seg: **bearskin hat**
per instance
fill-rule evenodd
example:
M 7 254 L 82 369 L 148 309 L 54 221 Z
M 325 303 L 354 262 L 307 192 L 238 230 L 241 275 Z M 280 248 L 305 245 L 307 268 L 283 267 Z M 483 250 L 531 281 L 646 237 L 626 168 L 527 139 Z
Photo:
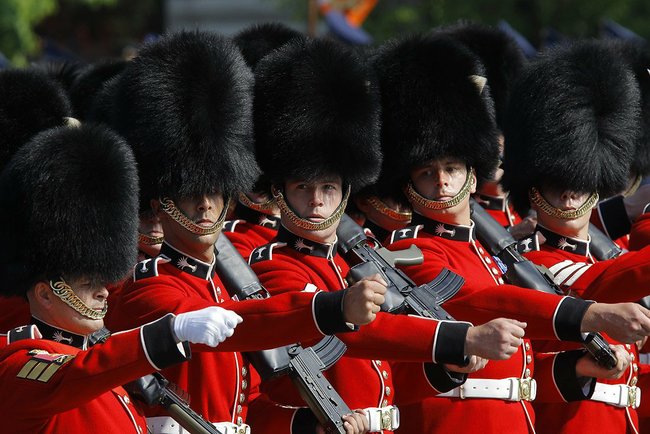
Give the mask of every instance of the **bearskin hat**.
M 491 179 L 498 163 L 499 151 L 493 103 L 490 97 L 489 87 L 478 84 L 485 75 L 485 71 L 477 56 L 461 43 L 446 36 L 428 34 L 412 36 L 388 42 L 379 50 L 374 60 L 381 91 L 382 115 L 382 145 L 385 164 L 381 175 L 387 182 L 403 184 L 407 179 L 411 169 L 430 160 L 446 156 L 459 158 L 475 169 L 479 181 Z
M 74 109 L 75 117 L 81 120 L 87 120 L 96 99 L 101 92 L 105 84 L 122 72 L 127 63 L 125 60 L 115 59 L 117 60 L 106 60 L 93 64 L 87 66 L 78 72 L 77 76 L 70 88 L 70 98 Z
M 37 280 L 60 277 L 71 279 L 83 277 L 102 283 L 116 282 L 127 274 L 136 260 L 138 180 L 136 164 L 131 148 L 112 131 L 102 127 L 85 125 L 78 128 L 60 127 L 41 132 L 17 151 L 0 176 L 0 238 L 4 247 L 0 250 L 0 293 L 6 296 L 24 294 Z
M 619 53 L 632 70 L 639 85 L 641 98 L 641 137 L 636 149 L 636 153 L 632 165 L 632 170 L 636 175 L 645 176 L 650 175 L 650 75 L 649 71 L 650 67 L 650 48 L 646 41 L 618 40 L 612 40 L 607 43 L 613 45 L 612 49 Z
M 260 173 L 253 153 L 252 100 L 253 76 L 236 46 L 229 39 L 213 34 L 201 32 L 181 32 L 168 35 L 144 47 L 136 58 L 129 62 L 113 86 L 113 124 L 134 149 L 140 172 L 143 207 L 150 199 L 163 197 L 180 198 L 191 197 L 218 192 L 228 195 L 241 191 L 248 191 Z
M 327 40 L 294 40 L 262 59 L 255 69 L 254 121 L 257 156 L 262 169 L 272 182 L 278 183 L 287 179 L 313 179 L 324 174 L 339 174 L 354 191 L 375 181 L 381 164 L 379 136 L 380 130 L 380 115 L 379 96 L 371 69 L 352 51 L 336 42 Z
M 504 187 L 511 192 L 513 203 L 520 213 L 525 213 L 529 207 L 528 192 L 531 187 L 538 187 L 544 184 L 551 188 L 584 192 L 598 192 L 604 198 L 625 189 L 640 132 L 639 88 L 632 72 L 621 60 L 620 56 L 607 45 L 597 41 L 584 41 L 547 52 L 527 67 L 513 88 L 508 110 L 505 134 Z
M 253 69 L 262 58 L 274 50 L 294 39 L 304 39 L 307 37 L 302 33 L 278 22 L 255 24 L 244 29 L 235 35 L 233 39 L 235 43 L 241 51 L 248 66 Z
M 518 44 L 506 33 L 495 27 L 469 23 L 459 23 L 455 25 L 435 29 L 436 32 L 448 35 L 464 44 L 479 57 L 485 68 L 490 89 L 495 105 L 497 125 L 502 128 L 508 99 L 511 86 L 524 67 L 526 60 Z
M 7 69 L 0 71 L 0 131 L 2 131 L 2 144 L 0 148 L 0 169 L 8 162 L 11 157 L 19 148 L 40 131 L 65 124 L 65 118 L 72 115 L 70 103 L 65 92 L 60 85 L 43 71 L 34 69 Z

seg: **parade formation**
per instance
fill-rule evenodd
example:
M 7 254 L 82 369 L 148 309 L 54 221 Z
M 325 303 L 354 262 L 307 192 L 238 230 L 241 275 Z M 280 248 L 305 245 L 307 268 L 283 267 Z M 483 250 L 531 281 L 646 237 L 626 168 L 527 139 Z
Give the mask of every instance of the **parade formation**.
M 583 39 L 544 51 L 527 61 L 512 38 L 497 28 L 463 22 L 393 39 L 371 49 L 354 48 L 331 39 L 310 37 L 276 22 L 251 26 L 231 38 L 205 31 L 176 31 L 143 45 L 133 59 L 0 70 L 0 319 L 0 412 L 6 433 L 300 434 L 419 433 L 650 433 L 650 286 L 650 48 L 643 43 Z

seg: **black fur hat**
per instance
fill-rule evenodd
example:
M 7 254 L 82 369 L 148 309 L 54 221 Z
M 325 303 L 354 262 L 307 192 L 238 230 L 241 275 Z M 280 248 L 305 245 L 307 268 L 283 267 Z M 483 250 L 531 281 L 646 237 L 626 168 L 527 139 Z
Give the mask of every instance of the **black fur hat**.
M 75 117 L 81 120 L 87 120 L 97 97 L 101 92 L 106 83 L 110 81 L 115 76 L 119 75 L 126 66 L 127 61 L 119 59 L 108 59 L 87 66 L 79 71 L 76 78 L 72 84 L 70 90 L 70 98 L 74 109 Z
M 436 32 L 448 35 L 460 41 L 464 44 L 478 56 L 485 67 L 490 89 L 495 105 L 497 126 L 502 129 L 508 98 L 512 84 L 521 72 L 526 62 L 524 55 L 517 43 L 509 35 L 498 28 L 484 25 L 469 23 L 459 23 L 455 25 L 436 29 Z
M 258 160 L 262 169 L 272 182 L 279 183 L 289 178 L 310 179 L 326 174 L 339 174 L 354 191 L 375 181 L 381 164 L 379 136 L 380 130 L 380 113 L 379 98 L 375 79 L 369 67 L 350 49 L 333 41 L 325 40 L 294 40 L 262 59 L 256 67 L 254 110 L 256 147 Z
M 385 164 L 381 174 L 384 182 L 402 184 L 407 181 L 411 169 L 430 160 L 447 156 L 459 158 L 474 168 L 479 180 L 491 179 L 498 163 L 499 151 L 493 104 L 487 84 L 482 90 L 476 82 L 477 76 L 485 78 L 485 70 L 476 56 L 463 44 L 446 36 L 429 34 L 412 36 L 388 42 L 377 53 L 374 63 L 379 79 L 382 107 L 382 143 Z
M 235 43 L 241 51 L 248 66 L 253 69 L 262 58 L 274 50 L 294 39 L 305 39 L 306 35 L 283 24 L 278 22 L 271 22 L 269 23 L 255 24 L 244 29 L 235 35 L 233 39 Z
M 0 71 L 0 130 L 2 134 L 0 149 L 0 170 L 18 149 L 40 131 L 65 124 L 65 117 L 72 116 L 70 103 L 63 88 L 43 71 L 35 69 L 6 69 Z
M 181 32 L 168 35 L 142 49 L 137 57 L 130 61 L 114 85 L 113 124 L 134 149 L 139 165 L 143 205 L 147 206 L 150 199 L 165 197 L 183 198 L 219 192 L 229 196 L 241 191 L 248 191 L 260 173 L 253 153 L 252 100 L 253 76 L 233 42 L 217 35 L 203 32 Z
M 612 45 L 612 49 L 616 51 L 622 55 L 624 60 L 632 70 L 639 85 L 641 97 L 641 135 L 639 143 L 637 145 L 635 157 L 632 163 L 632 170 L 637 175 L 646 176 L 650 175 L 650 67 L 650 47 L 647 42 L 643 41 L 619 40 L 612 40 L 607 42 Z
M 528 192 L 531 187 L 538 187 L 544 184 L 551 188 L 584 192 L 598 192 L 604 198 L 625 189 L 640 132 L 639 89 L 633 74 L 611 47 L 599 41 L 584 41 L 547 52 L 527 67 L 513 88 L 508 111 L 505 133 L 504 187 L 510 191 L 513 203 L 520 213 L 525 213 L 529 207 Z
M 135 161 L 130 147 L 112 131 L 98 126 L 82 126 L 78 128 L 60 127 L 42 132 L 18 150 L 0 177 L 0 237 L 3 247 L 0 251 L 0 293 L 6 296 L 24 294 L 37 280 L 62 277 L 69 280 L 81 277 L 104 283 L 115 282 L 121 279 L 129 272 L 136 260 L 138 179 Z

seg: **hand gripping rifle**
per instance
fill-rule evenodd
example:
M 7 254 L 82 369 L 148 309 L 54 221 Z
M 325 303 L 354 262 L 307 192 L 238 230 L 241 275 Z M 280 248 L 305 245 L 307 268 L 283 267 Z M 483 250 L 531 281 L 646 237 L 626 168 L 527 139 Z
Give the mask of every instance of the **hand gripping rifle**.
M 300 394 L 327 432 L 345 434 L 342 417 L 352 412 L 324 375 L 323 372 L 337 362 L 346 351 L 346 345 L 335 336 L 327 336 L 317 344 L 308 348 L 304 348 L 297 344 L 258 352 L 246 353 L 247 358 L 259 373 L 263 380 L 289 375 Z M 215 269 L 232 298 L 239 300 L 268 298 L 270 295 L 260 282 L 256 275 L 234 247 L 228 238 L 222 234 L 218 239 L 215 245 L 218 253 L 216 258 Z
M 159 405 L 166 409 L 174 420 L 178 422 L 185 430 L 192 434 L 222 434 L 216 427 L 190 408 L 188 402 L 177 393 L 173 389 L 169 387 L 170 382 L 158 373 L 154 373 L 140 378 L 124 386 L 131 396 L 151 406 Z
M 546 267 L 539 267 L 522 256 L 517 249 L 517 243 L 513 236 L 486 212 L 483 207 L 471 199 L 472 219 L 474 223 L 477 237 L 481 244 L 488 249 L 494 257 L 499 259 L 507 268 L 504 277 L 508 283 L 518 286 L 557 295 L 564 295 L 563 291 L 556 285 L 550 272 Z M 583 345 L 596 361 L 602 366 L 608 369 L 615 368 L 617 360 L 605 339 L 599 333 L 591 332 L 583 339 Z
M 364 278 L 379 273 L 387 283 L 387 291 L 384 304 L 380 307 L 382 311 L 395 314 L 406 313 L 439 320 L 454 320 L 441 306 L 446 301 L 453 297 L 461 289 L 465 279 L 445 268 L 432 282 L 418 286 L 404 273 L 394 266 L 399 265 L 415 265 L 423 263 L 423 255 L 417 246 L 413 245 L 408 249 L 397 251 L 390 251 L 382 247 L 376 249 L 371 246 L 368 239 L 363 230 L 352 218 L 344 214 L 337 229 L 338 245 L 339 251 L 349 264 L 353 265 L 348 276 L 348 283 L 352 284 Z

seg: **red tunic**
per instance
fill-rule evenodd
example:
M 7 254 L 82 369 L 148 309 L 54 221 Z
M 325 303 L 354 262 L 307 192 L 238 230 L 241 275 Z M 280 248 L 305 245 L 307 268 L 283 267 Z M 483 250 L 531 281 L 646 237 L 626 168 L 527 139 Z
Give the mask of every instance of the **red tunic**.
M 570 324 L 559 319 L 567 315 L 573 300 L 503 284 L 501 265 L 473 238 L 473 226 L 454 226 L 433 221 L 414 214 L 415 225 L 393 233 L 393 242 L 388 248 L 392 250 L 405 249 L 414 244 L 422 250 L 424 261 L 422 265 L 402 268 L 418 284 L 429 282 L 445 267 L 465 277 L 465 284 L 456 296 L 444 304 L 445 309 L 457 319 L 482 323 L 498 317 L 512 318 L 527 322 L 526 334 L 530 338 L 553 339 L 565 336 L 565 331 L 572 330 L 569 334 L 577 339 L 579 324 Z M 393 364 L 398 392 L 397 401 L 412 399 L 412 395 L 430 397 L 418 404 L 402 406 L 402 429 L 407 432 L 445 433 L 465 431 L 525 433 L 533 430 L 534 413 L 529 401 L 513 402 L 495 399 L 480 399 L 438 398 L 436 390 L 423 381 L 423 369 L 413 364 Z M 505 361 L 490 361 L 485 368 L 468 377 L 483 379 L 530 378 L 534 373 L 534 357 L 527 338 L 512 358 Z M 558 390 L 548 378 L 553 378 L 553 356 L 547 356 L 541 372 L 543 378 L 538 383 L 538 395 L 545 400 L 557 400 L 570 391 Z M 570 371 L 571 364 L 567 363 L 563 372 Z M 407 391 L 406 396 L 402 395 L 403 390 Z
M 186 357 L 176 349 L 168 318 L 144 327 L 113 335 L 106 343 L 96 345 L 87 351 L 65 344 L 43 339 L 22 339 L 6 346 L 6 336 L 0 339 L 3 346 L 0 352 L 0 394 L 2 401 L 0 412 L 3 422 L 3 432 L 12 433 L 146 433 L 146 421 L 121 385 L 132 381 L 172 362 L 184 361 Z M 163 342 L 169 342 L 166 347 L 179 354 L 161 356 L 156 349 Z
M 340 336 L 348 348 L 346 355 L 324 373 L 350 408 L 380 407 L 392 404 L 395 393 L 390 367 L 385 360 L 431 361 L 449 358 L 459 363 L 463 358 L 464 338 L 468 323 L 441 323 L 423 318 L 391 315 L 380 312 L 374 322 L 361 328 L 358 332 Z M 290 292 L 304 292 L 323 290 L 335 292 L 346 286 L 343 276 L 347 275 L 350 267 L 341 256 L 336 255 L 336 244 L 321 244 L 298 237 L 282 227 L 273 243 L 258 249 L 251 254 L 251 265 L 266 288 L 274 295 Z M 271 406 L 267 399 L 250 406 L 249 421 L 254 432 L 289 433 L 296 409 L 289 410 Z M 261 388 L 273 402 L 286 406 L 305 407 L 304 402 L 287 378 L 261 384 Z M 455 354 L 451 354 L 454 347 L 458 349 Z M 304 342 L 309 345 L 316 342 Z
M 279 217 L 263 213 L 249 208 L 238 201 L 235 211 L 237 219 L 226 222 L 222 231 L 227 236 L 243 258 L 248 259 L 250 252 L 254 249 L 270 242 L 276 235 L 280 224 Z
M 119 330 L 145 323 L 165 313 L 181 313 L 215 305 L 235 311 L 245 319 L 236 329 L 234 335 L 214 349 L 203 346 L 194 346 L 195 352 L 190 362 L 167 369 L 163 373 L 168 379 L 190 394 L 192 408 L 211 422 L 230 422 L 237 423 L 245 419 L 251 382 L 249 366 L 238 351 L 251 351 L 277 347 L 305 339 L 316 339 L 322 336 L 322 321 L 316 322 L 319 317 L 315 294 L 295 294 L 263 300 L 236 302 L 230 299 L 217 276 L 213 276 L 213 267 L 181 253 L 165 243 L 158 258 L 142 262 L 136 266 L 134 280 L 127 283 L 122 290 L 121 298 L 112 309 L 113 314 L 107 320 L 107 326 L 112 329 Z M 166 416 L 162 409 L 146 409 L 147 416 Z
M 522 221 L 521 217 L 515 211 L 508 197 L 496 197 L 477 193 L 472 196 L 486 211 L 489 215 L 495 219 L 501 226 L 506 227 L 514 226 Z
M 5 332 L 16 327 L 29 323 L 31 317 L 29 305 L 25 297 L 15 296 L 13 297 L 0 297 L 0 332 Z
M 615 295 L 622 292 L 618 288 L 625 288 L 626 269 L 635 265 L 628 265 L 624 268 L 619 268 L 619 263 L 629 258 L 632 253 L 625 254 L 617 259 L 597 263 L 589 252 L 589 243 L 578 239 L 563 237 L 543 227 L 537 227 L 547 239 L 538 251 L 532 251 L 525 254 L 531 261 L 548 267 L 555 277 L 555 282 L 568 292 L 572 292 L 581 296 L 585 294 L 593 294 L 598 302 L 602 296 L 609 302 L 619 301 Z M 535 403 L 535 408 L 538 415 L 537 433 L 553 433 L 614 432 L 633 432 L 638 429 L 638 420 L 635 409 L 617 407 L 597 401 L 582 401 L 562 404 Z M 619 380 L 599 380 L 599 383 L 636 385 L 638 378 L 638 353 L 636 345 L 625 345 L 635 360 Z M 611 287 L 608 292 L 592 290 L 592 286 L 605 279 L 611 273 L 615 274 L 618 287 Z M 578 348 L 567 343 L 562 344 L 549 342 L 544 345 L 544 350 L 555 351 L 570 348 Z M 625 300 L 628 296 L 621 294 L 621 299 Z M 609 338 L 609 343 L 618 343 Z M 609 280 L 610 284 L 615 280 Z

